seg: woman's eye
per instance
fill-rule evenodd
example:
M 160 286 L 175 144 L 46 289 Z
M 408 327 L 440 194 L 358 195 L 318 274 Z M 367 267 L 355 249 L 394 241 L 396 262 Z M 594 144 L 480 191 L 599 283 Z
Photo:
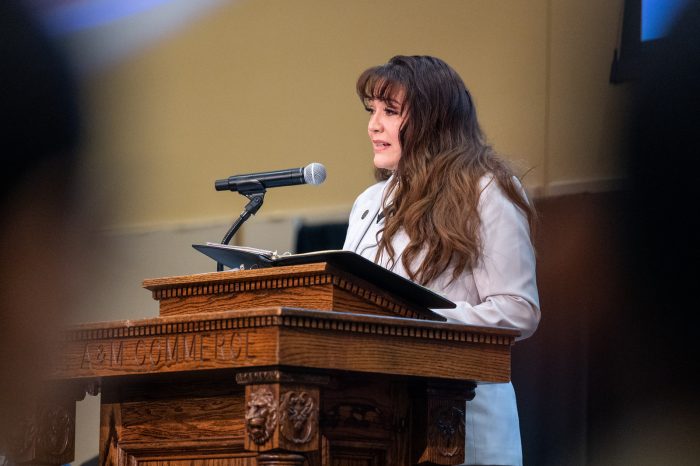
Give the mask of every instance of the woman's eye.
M 396 115 L 398 112 L 394 109 L 390 108 L 386 108 L 385 110 L 385 114 L 390 115 Z
M 371 114 L 374 113 L 374 109 L 370 107 L 365 107 L 365 110 L 369 113 Z

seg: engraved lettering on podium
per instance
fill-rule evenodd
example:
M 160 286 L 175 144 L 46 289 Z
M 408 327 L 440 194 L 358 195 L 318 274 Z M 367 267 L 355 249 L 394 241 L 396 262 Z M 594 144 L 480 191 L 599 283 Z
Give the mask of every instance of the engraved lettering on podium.
M 81 364 L 81 368 L 90 367 L 88 368 L 93 368 L 93 366 L 101 366 L 105 362 L 106 356 L 104 345 L 101 344 L 95 345 L 92 349 L 89 344 L 86 344 L 83 353 Z
M 234 360 L 234 361 L 255 359 L 255 356 L 251 354 L 251 349 L 250 334 L 255 332 L 246 331 L 244 332 L 233 332 L 229 334 L 219 333 L 215 334 L 215 358 L 218 360 Z
M 140 370 L 151 370 L 165 365 L 169 367 L 175 364 L 184 363 L 216 361 L 223 362 L 249 362 L 255 360 L 254 347 L 251 336 L 255 331 L 232 331 L 228 332 L 182 334 L 104 342 L 89 341 L 84 344 L 79 368 L 92 370 L 108 368 L 117 369 L 128 366 Z
M 110 364 L 113 366 L 121 366 L 123 363 L 123 357 L 122 359 L 123 351 L 123 341 L 117 342 L 111 342 L 111 353 Z
M 137 365 L 141 366 L 145 364 L 146 358 L 146 356 L 145 351 L 141 359 L 139 359 L 140 350 L 139 352 L 139 350 L 142 345 L 146 346 L 145 345 L 143 340 L 139 339 L 136 344 L 135 355 L 134 357 Z
M 161 358 L 162 346 L 159 339 L 153 339 L 150 344 L 149 357 L 151 366 L 157 366 L 160 362 Z M 157 343 L 157 351 L 155 349 Z
M 290 391 L 283 394 L 280 401 L 280 430 L 283 436 L 288 440 L 296 444 L 303 444 L 309 442 L 313 436 L 317 425 L 318 409 L 313 398 L 307 392 L 300 392 Z
M 271 390 L 265 387 L 260 387 L 250 392 L 250 399 L 247 404 L 247 408 L 245 416 L 247 430 L 250 438 L 256 445 L 263 445 L 271 438 L 277 425 L 277 405 L 274 395 Z

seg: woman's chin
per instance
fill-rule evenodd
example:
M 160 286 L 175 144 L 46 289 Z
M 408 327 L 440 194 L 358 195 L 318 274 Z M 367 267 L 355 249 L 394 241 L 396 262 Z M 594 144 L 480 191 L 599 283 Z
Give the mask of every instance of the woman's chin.
M 375 153 L 373 162 L 375 167 L 379 169 L 384 169 L 392 171 L 396 170 L 400 156 L 396 156 L 387 154 Z

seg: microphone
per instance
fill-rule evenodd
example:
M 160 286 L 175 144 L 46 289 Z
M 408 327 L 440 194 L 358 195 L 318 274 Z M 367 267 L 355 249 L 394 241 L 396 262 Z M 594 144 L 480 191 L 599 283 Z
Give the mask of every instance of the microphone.
M 235 175 L 228 178 L 215 181 L 215 189 L 218 191 L 226 191 L 226 190 L 243 192 L 250 190 L 252 185 L 258 186 L 264 189 L 268 188 L 306 184 L 318 185 L 324 182 L 326 178 L 326 168 L 321 163 L 310 163 L 307 167 L 239 175 Z

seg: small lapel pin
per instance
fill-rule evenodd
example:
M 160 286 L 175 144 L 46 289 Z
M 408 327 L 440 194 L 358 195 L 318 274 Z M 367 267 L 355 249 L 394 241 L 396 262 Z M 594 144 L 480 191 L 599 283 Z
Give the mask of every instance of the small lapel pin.
M 361 217 L 361 219 L 365 219 L 369 212 L 369 210 L 365 210 Z

